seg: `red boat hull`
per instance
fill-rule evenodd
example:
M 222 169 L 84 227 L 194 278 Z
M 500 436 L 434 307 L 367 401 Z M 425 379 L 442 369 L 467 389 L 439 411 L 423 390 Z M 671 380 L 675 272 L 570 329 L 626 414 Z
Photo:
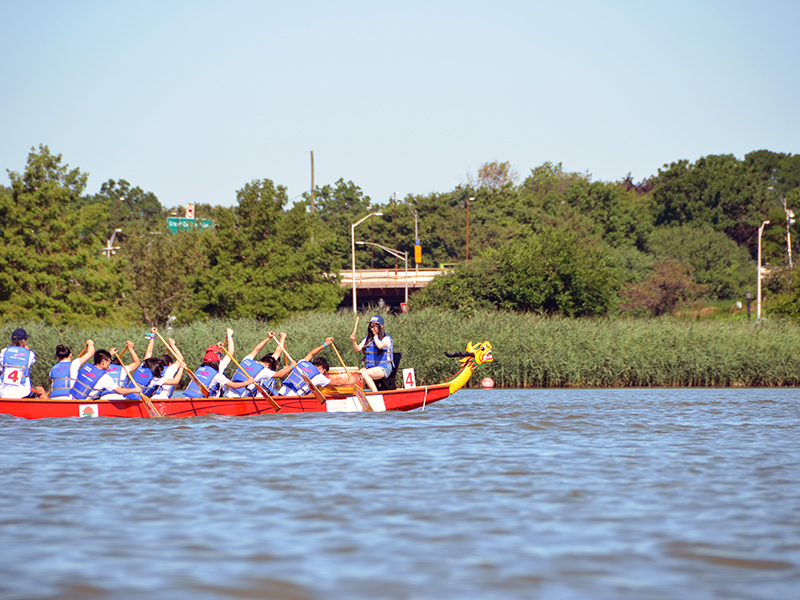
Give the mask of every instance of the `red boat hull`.
M 95 416 L 123 418 L 150 418 L 147 408 L 141 400 L 100 400 L 44 399 L 29 398 L 25 399 L 0 399 L 0 413 L 29 419 Z M 167 417 L 191 417 L 211 414 L 235 416 L 246 416 L 277 413 L 266 398 L 251 398 L 176 398 L 165 400 L 152 399 L 157 410 Z M 366 396 L 375 412 L 387 410 L 409 411 L 442 400 L 450 395 L 448 383 L 375 393 L 367 391 Z M 306 412 L 357 412 L 363 410 L 355 396 L 344 393 L 336 393 L 327 397 L 324 405 L 313 396 L 287 397 L 276 396 L 275 400 L 282 406 L 278 414 Z

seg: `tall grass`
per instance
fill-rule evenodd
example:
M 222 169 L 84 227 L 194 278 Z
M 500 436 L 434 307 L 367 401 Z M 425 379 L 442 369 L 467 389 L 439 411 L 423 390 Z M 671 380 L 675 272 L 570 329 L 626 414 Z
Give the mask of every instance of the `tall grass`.
M 414 367 L 418 384 L 441 383 L 460 368 L 456 360 L 444 356 L 444 352 L 464 350 L 468 342 L 491 341 L 495 360 L 472 378 L 472 386 L 479 385 L 482 376 L 491 376 L 500 387 L 794 386 L 800 382 L 800 326 L 775 319 L 758 326 L 741 321 L 690 321 L 675 319 L 649 320 L 547 318 L 534 315 L 498 312 L 479 312 L 471 315 L 434 309 L 386 317 L 386 328 L 395 340 L 396 351 L 403 353 L 400 369 Z M 226 327 L 233 328 L 237 359 L 243 357 L 271 330 L 287 332 L 287 350 L 297 361 L 331 334 L 348 366 L 357 365 L 362 355 L 354 355 L 349 337 L 356 320 L 350 312 L 308 313 L 280 323 L 265 323 L 254 320 L 202 321 L 161 333 L 175 338 L 191 367 L 199 365 L 207 345 L 224 339 Z M 0 328 L 0 339 L 9 340 L 13 328 L 24 327 L 32 336 L 29 343 L 39 357 L 32 374 L 35 384 L 49 386 L 48 372 L 54 361 L 54 348 L 61 342 L 71 347 L 76 356 L 87 338 L 94 339 L 98 348 L 123 347 L 126 340 L 133 340 L 140 355 L 144 354 L 146 328 L 81 329 L 74 327 L 52 327 L 37 323 L 4 323 Z M 371 313 L 361 314 L 357 335 L 362 340 Z M 340 364 L 336 355 L 330 347 L 322 351 L 333 367 Z M 156 355 L 165 352 L 160 342 L 156 341 Z M 275 349 L 274 342 L 270 342 L 262 353 Z

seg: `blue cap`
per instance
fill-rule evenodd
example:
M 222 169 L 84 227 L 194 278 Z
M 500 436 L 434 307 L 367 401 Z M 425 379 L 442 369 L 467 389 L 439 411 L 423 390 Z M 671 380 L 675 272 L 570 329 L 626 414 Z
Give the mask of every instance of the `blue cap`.
M 371 318 L 370 323 L 377 323 L 381 325 L 384 325 L 384 320 L 380 315 L 376 315 Z

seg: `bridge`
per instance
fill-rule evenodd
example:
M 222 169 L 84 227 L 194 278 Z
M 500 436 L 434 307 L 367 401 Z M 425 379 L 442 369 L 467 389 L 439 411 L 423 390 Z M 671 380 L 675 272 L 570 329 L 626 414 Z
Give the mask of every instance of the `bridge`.
M 377 305 L 381 299 L 394 310 L 400 311 L 400 303 L 405 302 L 405 291 L 407 287 L 409 295 L 426 286 L 435 277 L 447 271 L 443 268 L 430 268 L 408 269 L 406 278 L 406 268 L 390 269 L 356 269 L 355 274 L 357 304 L 359 308 Z M 353 270 L 341 270 L 340 279 L 340 287 L 346 288 L 348 292 L 339 307 L 352 307 L 352 295 L 351 290 L 353 283 Z

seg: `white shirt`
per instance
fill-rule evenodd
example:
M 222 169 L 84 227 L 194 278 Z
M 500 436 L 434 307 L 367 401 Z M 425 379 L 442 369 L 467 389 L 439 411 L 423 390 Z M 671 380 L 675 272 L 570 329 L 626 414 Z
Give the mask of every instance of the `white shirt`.
M 152 386 L 159 386 L 152 398 L 161 399 L 166 399 L 170 398 L 174 390 L 175 385 L 163 385 L 163 382 L 175 378 L 180 366 L 177 362 L 174 362 L 167 367 L 160 378 L 155 378 L 151 383 Z

